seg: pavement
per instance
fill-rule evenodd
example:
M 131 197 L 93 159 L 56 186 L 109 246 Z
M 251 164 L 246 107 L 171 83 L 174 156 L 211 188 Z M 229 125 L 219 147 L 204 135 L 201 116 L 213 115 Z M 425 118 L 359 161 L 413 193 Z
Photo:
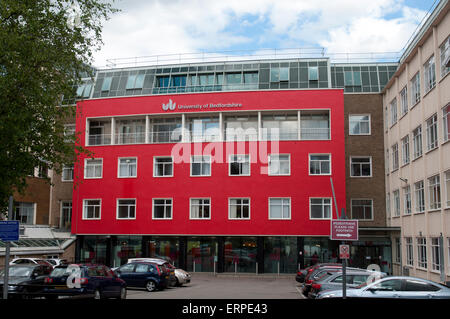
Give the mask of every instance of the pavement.
M 299 289 L 299 284 L 295 280 L 295 275 L 247 275 L 198 273 L 191 273 L 191 283 L 178 287 L 170 287 L 160 291 L 148 292 L 144 289 L 134 288 L 127 289 L 127 299 L 305 299 Z

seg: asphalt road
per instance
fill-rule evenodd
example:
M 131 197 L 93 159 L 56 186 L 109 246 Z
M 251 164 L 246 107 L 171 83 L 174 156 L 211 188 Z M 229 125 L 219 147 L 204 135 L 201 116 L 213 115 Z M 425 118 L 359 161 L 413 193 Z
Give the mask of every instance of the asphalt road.
M 305 299 L 298 289 L 299 284 L 295 280 L 295 275 L 288 276 L 256 277 L 214 276 L 212 274 L 198 273 L 191 273 L 192 279 L 191 283 L 181 287 L 170 287 L 161 291 L 148 292 L 144 289 L 134 288 L 127 289 L 127 299 Z

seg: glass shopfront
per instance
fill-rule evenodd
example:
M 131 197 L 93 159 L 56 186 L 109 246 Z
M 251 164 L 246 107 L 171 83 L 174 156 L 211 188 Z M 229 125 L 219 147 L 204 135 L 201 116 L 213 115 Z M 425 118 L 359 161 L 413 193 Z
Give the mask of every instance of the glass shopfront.
M 146 241 L 148 249 L 147 253 L 148 257 L 165 259 L 176 266 L 180 265 L 179 264 L 179 252 L 180 254 L 179 245 L 179 237 L 163 237 L 153 236 L 147 241 Z
M 105 236 L 85 236 L 82 241 L 80 252 L 80 263 L 89 263 L 108 264 L 107 257 L 107 242 L 108 238 Z
M 303 250 L 304 258 L 304 268 L 308 267 L 317 263 L 333 263 L 338 262 L 339 252 L 339 241 L 332 241 L 327 238 L 321 237 L 304 237 L 304 246 Z
M 194 272 L 214 272 L 215 262 L 217 262 L 218 242 L 215 237 L 189 237 L 187 240 L 187 257 L 186 270 Z
M 265 237 L 264 240 L 264 273 L 295 273 L 298 267 L 298 252 L 297 237 Z
M 224 272 L 247 272 L 254 273 L 256 272 L 257 252 L 257 242 L 256 237 L 226 237 L 224 245 Z
M 112 267 L 118 267 L 124 264 L 126 264 L 129 258 L 136 258 L 143 257 L 142 250 L 142 236 L 118 236 L 113 239 L 112 244 Z

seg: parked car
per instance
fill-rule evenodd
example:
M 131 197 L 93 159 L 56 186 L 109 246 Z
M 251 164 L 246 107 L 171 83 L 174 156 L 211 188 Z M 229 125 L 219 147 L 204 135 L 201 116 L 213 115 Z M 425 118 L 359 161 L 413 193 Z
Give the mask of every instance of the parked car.
M 8 296 L 22 298 L 31 298 L 34 296 L 39 296 L 43 289 L 44 280 L 50 273 L 49 268 L 44 265 L 34 264 L 28 263 L 30 264 L 10 265 L 8 272 Z M 5 271 L 3 268 L 0 272 L 0 295 L 3 295 L 3 290 Z
M 50 273 L 53 269 L 53 265 L 47 261 L 43 259 L 37 258 L 14 258 L 10 263 L 10 265 L 22 265 L 29 264 L 42 265 L 47 268 L 46 272 L 47 271 Z
M 190 283 L 191 279 L 191 275 L 183 269 L 175 267 L 171 263 L 164 259 L 160 258 L 130 258 L 132 259 L 128 259 L 128 263 L 142 261 L 153 262 L 166 265 L 171 271 L 169 282 L 169 286 L 180 286 L 184 284 Z
M 45 261 L 46 261 L 52 265 L 53 267 L 68 263 L 67 259 L 51 258 L 49 259 L 45 259 Z
M 159 289 L 161 290 L 167 287 L 170 279 L 170 270 L 163 264 L 158 264 L 153 262 L 139 261 L 138 262 L 134 262 L 123 265 L 115 270 L 115 272 L 121 279 L 125 281 L 128 287 L 144 287 L 147 291 L 151 292 Z
M 50 299 L 60 297 L 58 296 L 87 297 L 98 299 L 109 298 L 126 299 L 126 283 L 122 279 L 118 278 L 114 272 L 106 266 L 97 264 L 65 264 L 67 265 L 56 266 L 49 276 L 44 280 L 44 291 L 45 297 Z
M 320 279 L 318 278 L 324 279 L 326 275 L 327 277 L 329 273 L 333 273 L 337 272 L 342 271 L 342 264 L 328 265 L 324 264 L 317 267 L 313 270 L 314 271 L 309 272 L 305 278 L 305 281 L 302 287 L 302 291 L 305 296 L 308 296 L 308 294 L 311 289 L 313 281 Z M 362 269 L 350 267 L 346 267 L 347 271 L 356 270 L 360 270 Z
M 342 264 L 332 263 L 322 263 L 320 264 L 315 264 L 308 267 L 304 269 L 298 271 L 296 275 L 296 281 L 300 283 L 304 283 L 305 281 L 305 277 L 306 277 L 308 273 L 312 272 L 313 270 L 318 268 L 322 266 L 328 265 L 333 266 L 338 266 Z
M 446 286 L 427 280 L 419 278 L 403 276 L 389 276 L 367 285 L 363 285 L 359 288 L 353 289 L 349 289 L 346 293 L 347 298 L 387 298 L 410 299 L 450 299 L 450 288 Z M 332 298 L 342 298 L 342 290 L 336 290 L 332 291 L 325 291 L 321 292 L 317 295 L 317 299 Z
M 316 298 L 317 294 L 322 291 L 329 290 L 335 290 L 342 289 L 343 283 L 343 275 L 342 270 L 335 272 L 327 272 L 326 275 L 312 282 L 311 288 L 308 294 L 308 298 L 312 299 Z M 382 272 L 378 272 L 367 270 L 360 269 L 362 270 L 352 270 L 346 271 L 346 287 L 350 289 L 358 287 L 368 282 L 373 282 L 379 279 L 387 276 L 387 274 Z

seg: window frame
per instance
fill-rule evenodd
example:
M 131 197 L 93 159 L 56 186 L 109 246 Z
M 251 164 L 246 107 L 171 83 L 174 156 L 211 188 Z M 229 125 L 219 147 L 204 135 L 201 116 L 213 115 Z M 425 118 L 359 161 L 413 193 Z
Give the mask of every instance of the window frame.
M 268 157 L 268 176 L 290 176 L 291 174 L 291 154 L 283 154 L 279 153 L 281 154 L 269 154 Z M 288 162 L 289 172 L 287 173 L 279 173 L 275 174 L 271 171 L 272 157 L 274 156 L 278 157 L 278 161 L 280 169 L 281 171 L 281 163 L 279 159 L 280 156 L 287 156 L 288 158 Z
M 229 162 L 228 163 L 228 176 L 232 177 L 241 176 L 251 176 L 251 161 L 250 154 L 230 154 L 228 158 Z M 248 173 L 244 174 L 231 174 L 231 164 L 236 162 L 239 164 L 244 164 L 248 162 Z M 238 161 L 232 161 L 233 156 L 234 157 L 238 157 L 239 156 L 243 156 L 246 161 L 242 162 L 237 160 Z
M 427 178 L 428 194 L 428 210 L 440 210 L 442 206 L 442 199 L 440 178 L 440 174 L 437 174 Z M 437 178 L 437 183 L 436 181 Z
M 117 198 L 116 201 L 116 220 L 134 220 L 136 219 L 137 211 L 137 199 L 135 198 Z M 124 204 L 120 205 L 118 202 L 122 200 L 129 200 L 129 201 L 133 200 L 134 202 L 134 217 L 130 217 L 130 212 L 129 207 L 132 205 L 128 204 L 126 205 L 128 208 L 127 213 L 128 217 L 119 217 L 119 206 L 125 206 Z
M 174 177 L 174 166 L 175 168 L 173 156 L 153 156 L 153 177 L 157 178 L 161 178 Z M 170 175 L 158 175 L 155 173 L 159 170 L 156 169 L 157 161 L 158 159 L 162 159 L 164 158 L 168 159 L 169 157 L 171 160 L 170 164 L 172 167 L 172 174 Z M 169 165 L 164 163 L 164 170 L 165 172 L 165 165 Z M 159 164 L 161 164 L 160 162 Z
M 430 151 L 436 149 L 439 145 L 438 127 L 438 123 L 437 112 L 430 117 L 426 120 L 426 125 L 427 125 L 426 129 L 427 141 L 427 151 Z
M 371 114 L 349 114 L 349 134 L 351 136 L 367 136 L 372 135 L 371 132 Z M 359 127 L 361 127 L 360 124 L 361 123 L 368 123 L 368 132 L 366 133 L 352 133 L 351 130 L 351 126 L 350 124 L 353 122 L 353 123 L 357 122 Z M 351 117 L 360 117 L 363 116 L 368 116 L 369 118 L 367 121 L 363 120 L 364 121 L 352 121 Z
M 192 197 L 190 198 L 189 199 L 189 219 L 192 220 L 211 220 L 212 212 L 212 205 L 211 198 L 209 197 Z M 209 200 L 209 204 L 205 205 L 201 205 L 202 207 L 204 206 L 208 206 L 209 208 L 209 216 L 208 218 L 202 217 L 192 217 L 192 207 L 193 205 L 192 200 Z
M 74 178 L 74 166 L 73 164 L 69 166 L 67 165 L 63 165 L 61 173 L 61 182 L 73 182 Z M 71 179 L 65 179 L 65 171 L 69 171 L 69 175 L 71 176 Z
M 86 199 L 83 199 L 82 219 L 83 220 L 101 220 L 102 201 L 102 199 L 100 198 L 90 198 Z M 92 205 L 95 207 L 99 206 L 99 214 L 98 212 L 99 217 L 88 218 L 86 215 L 86 204 L 84 204 L 88 201 L 99 201 L 99 204 L 97 205 Z
M 190 177 L 211 177 L 212 175 L 212 160 L 211 155 L 191 155 L 190 160 Z M 209 173 L 208 175 L 204 174 L 197 175 L 193 175 L 193 164 L 200 164 L 200 173 L 204 172 L 203 171 L 203 166 L 201 165 L 208 164 L 209 166 Z M 194 162 L 194 158 L 198 158 L 199 157 L 203 158 L 207 158 L 210 160 L 207 162 L 202 161 L 201 164 L 195 161 Z
M 103 177 L 103 158 L 85 158 L 84 163 L 84 179 L 102 179 Z M 100 172 L 101 172 L 100 176 L 88 177 L 86 175 L 87 169 L 87 165 L 89 161 L 94 161 L 96 160 L 100 160 L 101 162 L 101 168 Z M 95 170 L 94 168 L 94 172 L 95 174 Z
M 312 220 L 331 220 L 333 217 L 333 209 L 332 198 L 330 197 L 309 197 L 309 219 Z M 312 212 L 312 205 L 311 200 L 313 199 L 321 199 L 322 201 L 322 205 L 321 203 L 322 209 L 322 218 L 313 218 L 311 214 Z M 325 218 L 324 216 L 323 218 L 324 208 L 325 206 L 323 202 L 324 199 L 328 199 L 330 201 L 329 205 L 330 209 L 330 216 Z
M 152 220 L 172 220 L 173 218 L 173 208 L 174 204 L 173 202 L 173 198 L 152 198 Z M 163 200 L 165 201 L 163 206 L 164 208 L 164 216 L 166 217 L 155 217 L 155 200 Z M 165 216 L 167 212 L 166 209 L 167 207 L 170 207 L 170 218 Z M 170 200 L 170 205 L 168 205 L 166 201 L 167 201 Z
M 269 197 L 268 200 L 268 219 L 271 220 L 291 220 L 292 218 L 292 202 L 291 197 Z M 281 217 L 271 217 L 271 200 L 274 200 L 277 199 L 281 200 Z M 283 213 L 284 211 L 283 209 L 285 205 L 283 201 L 284 200 L 288 200 L 289 202 L 289 217 L 283 217 Z
M 369 178 L 373 177 L 372 166 L 372 156 L 350 156 L 349 161 L 350 159 L 350 177 L 353 178 Z M 365 158 L 369 158 L 370 160 L 368 164 L 369 164 L 370 168 L 370 175 L 367 176 L 363 175 L 352 175 L 352 164 L 353 166 L 352 160 L 355 159 L 363 159 Z M 367 162 L 362 164 L 366 164 L 367 166 Z M 360 166 L 363 165 L 359 163 Z M 361 171 L 362 173 L 362 168 Z
M 352 219 L 355 219 L 359 221 L 372 221 L 374 220 L 373 207 L 373 199 L 369 198 L 351 198 L 350 201 L 350 206 Z M 367 218 L 360 219 L 353 216 L 353 201 L 363 201 L 361 200 L 370 201 L 370 210 L 371 208 L 370 214 L 370 218 L 367 219 Z M 363 205 L 364 208 L 368 206 L 367 205 Z
M 228 200 L 228 219 L 231 220 L 250 220 L 251 218 L 251 201 L 250 197 L 229 197 Z M 235 217 L 231 217 L 231 208 L 232 206 L 231 201 L 233 200 L 248 200 L 248 217 L 240 217 L 242 218 Z M 245 205 L 241 203 L 240 206 L 242 207 L 246 206 Z M 235 205 L 238 206 L 238 204 Z
M 308 156 L 308 175 L 311 176 L 328 176 L 332 175 L 332 157 L 331 153 L 309 153 Z M 329 173 L 325 173 L 313 174 L 311 172 L 311 156 L 325 156 L 328 155 L 328 161 L 322 160 L 316 160 L 314 161 L 319 161 L 320 164 L 323 162 L 328 162 L 329 164 Z M 322 171 L 321 166 L 322 165 L 318 165 L 320 166 L 320 171 Z
M 136 157 L 118 157 L 117 176 L 117 178 L 137 178 L 138 166 L 138 158 Z M 122 176 L 120 175 L 121 169 L 121 160 L 126 160 L 128 159 L 135 159 L 135 176 Z M 129 164 L 128 166 L 128 171 L 129 169 Z

